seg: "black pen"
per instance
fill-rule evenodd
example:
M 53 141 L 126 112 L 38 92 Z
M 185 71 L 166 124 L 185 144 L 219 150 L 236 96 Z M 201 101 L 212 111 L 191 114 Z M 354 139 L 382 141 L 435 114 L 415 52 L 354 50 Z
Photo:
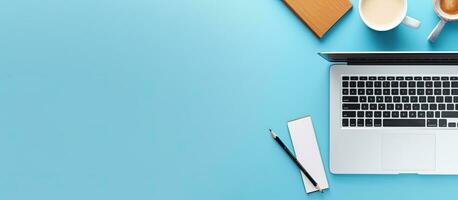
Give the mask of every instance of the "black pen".
M 305 175 L 310 181 L 315 188 L 321 192 L 322 192 L 322 190 L 317 183 L 310 175 L 300 163 L 297 159 L 291 152 L 287 147 L 274 132 L 270 129 L 269 130 L 273 138 L 282 148 L 295 163 Z

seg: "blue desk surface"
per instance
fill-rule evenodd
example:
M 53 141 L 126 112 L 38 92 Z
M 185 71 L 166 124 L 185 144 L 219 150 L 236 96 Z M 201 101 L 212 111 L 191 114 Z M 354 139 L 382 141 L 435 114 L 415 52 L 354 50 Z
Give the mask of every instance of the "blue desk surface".
M 328 173 L 331 189 L 323 194 L 306 195 L 297 169 L 272 140 L 267 131 L 271 127 L 290 145 L 286 124 L 288 120 L 309 114 L 313 117 L 326 169 L 329 169 L 328 138 L 329 67 L 327 63 L 315 54 L 320 51 L 359 50 L 457 50 L 458 23 L 449 23 L 435 45 L 428 43 L 425 39 L 438 20 L 433 11 L 431 0 L 410 1 L 408 14 L 424 22 L 418 31 L 402 26 L 391 32 L 377 33 L 365 27 L 358 16 L 357 1 L 353 0 L 354 7 L 322 40 L 318 40 L 280 0 L 234 0 L 230 1 L 190 0 L 177 1 L 153 0 L 112 1 L 106 0 L 50 0 L 38 1 L 16 0 L 1 2 L 0 10 L 0 199 L 45 199 L 49 200 L 114 199 L 297 199 L 372 199 L 405 198 L 428 199 L 457 196 L 458 176 L 378 175 L 333 175 Z

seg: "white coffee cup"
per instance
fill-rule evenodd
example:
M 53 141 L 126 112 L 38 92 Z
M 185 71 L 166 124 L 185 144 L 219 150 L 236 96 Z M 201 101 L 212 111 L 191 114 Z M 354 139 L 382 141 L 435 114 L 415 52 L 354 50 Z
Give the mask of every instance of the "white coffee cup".
M 393 29 L 398 26 L 402 23 L 413 28 L 418 28 L 421 24 L 421 22 L 411 17 L 407 16 L 407 9 L 408 5 L 407 0 L 359 0 L 359 13 L 362 20 L 368 27 L 374 30 L 379 31 L 387 31 Z

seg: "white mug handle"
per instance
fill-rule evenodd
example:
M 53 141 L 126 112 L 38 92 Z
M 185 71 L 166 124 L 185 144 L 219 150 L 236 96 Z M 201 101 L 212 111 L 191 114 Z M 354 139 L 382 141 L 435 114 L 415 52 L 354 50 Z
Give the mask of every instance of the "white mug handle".
M 407 16 L 403 19 L 402 23 L 408 26 L 416 29 L 420 27 L 421 23 L 420 21 L 414 18 Z
M 432 42 L 434 42 L 437 38 L 441 32 L 443 28 L 447 22 L 444 20 L 442 18 L 433 30 L 428 37 L 428 40 Z

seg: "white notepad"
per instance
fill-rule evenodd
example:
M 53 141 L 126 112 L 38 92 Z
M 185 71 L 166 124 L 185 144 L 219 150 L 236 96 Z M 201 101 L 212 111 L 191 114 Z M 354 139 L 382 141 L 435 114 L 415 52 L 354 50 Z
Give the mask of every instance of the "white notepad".
M 309 116 L 302 118 L 298 119 L 288 122 L 288 126 L 294 149 L 297 158 L 306 170 L 314 179 L 322 189 L 330 188 L 329 186 L 323 164 L 314 129 L 312 120 L 313 119 Z M 317 190 L 302 172 L 301 173 L 306 192 L 308 193 L 313 192 Z

